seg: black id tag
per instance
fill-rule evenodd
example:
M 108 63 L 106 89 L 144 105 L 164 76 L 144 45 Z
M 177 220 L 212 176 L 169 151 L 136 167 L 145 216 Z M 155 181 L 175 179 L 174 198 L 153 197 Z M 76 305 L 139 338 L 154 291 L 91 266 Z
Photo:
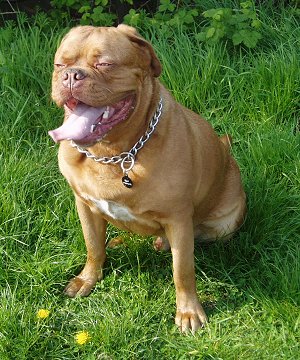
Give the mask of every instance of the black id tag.
M 133 184 L 132 180 L 127 176 L 129 175 L 126 175 L 122 177 L 122 182 L 124 186 L 128 188 L 132 188 Z

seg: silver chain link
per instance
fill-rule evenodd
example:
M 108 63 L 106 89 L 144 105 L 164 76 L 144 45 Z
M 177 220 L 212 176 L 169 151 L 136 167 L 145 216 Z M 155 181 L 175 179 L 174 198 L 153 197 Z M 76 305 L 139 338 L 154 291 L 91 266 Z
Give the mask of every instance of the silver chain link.
M 94 155 L 85 148 L 81 147 L 71 140 L 71 146 L 77 149 L 80 153 L 85 154 L 87 158 L 90 158 L 97 162 L 104 164 L 119 164 L 122 170 L 125 175 L 132 169 L 135 163 L 135 159 L 137 154 L 139 150 L 143 148 L 146 142 L 147 142 L 154 131 L 159 121 L 162 112 L 163 104 L 161 97 L 158 106 L 154 115 L 151 120 L 149 125 L 146 131 L 130 150 L 126 152 L 122 152 L 121 154 L 110 157 L 98 157 Z

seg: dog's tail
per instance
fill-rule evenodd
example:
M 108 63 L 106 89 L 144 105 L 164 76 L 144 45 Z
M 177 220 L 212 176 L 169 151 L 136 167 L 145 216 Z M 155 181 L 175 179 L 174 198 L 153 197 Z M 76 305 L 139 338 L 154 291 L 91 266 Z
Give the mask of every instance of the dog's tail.
M 228 134 L 226 134 L 220 137 L 220 141 L 222 142 L 228 152 L 232 146 L 233 141 L 232 137 Z

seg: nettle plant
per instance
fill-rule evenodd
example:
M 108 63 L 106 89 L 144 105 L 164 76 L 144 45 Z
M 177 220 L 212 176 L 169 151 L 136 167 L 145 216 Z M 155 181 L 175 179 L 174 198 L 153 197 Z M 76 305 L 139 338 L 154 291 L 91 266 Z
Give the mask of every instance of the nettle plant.
M 85 25 L 91 23 L 91 22 L 95 25 L 102 25 L 109 26 L 113 25 L 118 16 L 108 11 L 109 4 L 108 0 L 95 0 L 92 6 L 90 1 L 86 4 L 82 6 L 78 9 L 78 13 L 82 15 L 81 20 L 81 24 Z M 126 0 L 122 2 L 127 2 L 132 3 L 132 1 L 126 1 Z M 74 1 L 76 0 L 71 0 Z
M 110 12 L 110 0 L 97 0 L 93 1 L 83 0 L 52 0 L 51 5 L 54 9 L 52 12 L 52 16 L 58 19 L 68 19 L 70 15 L 75 16 L 81 16 L 80 21 L 81 24 L 84 25 L 90 24 L 102 26 L 109 26 L 113 25 L 118 16 Z M 133 0 L 121 0 L 121 2 L 126 2 L 132 4 Z
M 261 23 L 257 16 L 253 0 L 241 2 L 239 8 L 215 8 L 202 12 L 203 8 L 203 0 L 184 0 L 180 1 L 164 0 L 160 0 L 158 6 L 152 5 L 151 13 L 146 11 L 147 1 L 139 2 L 132 0 L 118 0 L 123 4 L 127 3 L 128 13 L 123 17 L 123 22 L 129 25 L 142 29 L 149 27 L 158 29 L 164 32 L 164 36 L 174 36 L 172 29 L 180 28 L 184 30 L 189 28 L 194 30 L 200 27 L 203 22 L 203 17 L 207 19 L 208 23 L 200 32 L 196 33 L 196 38 L 201 41 L 209 43 L 216 43 L 222 40 L 231 40 L 234 46 L 242 44 L 250 48 L 255 47 L 259 39 L 262 37 L 259 31 Z M 80 24 L 91 24 L 97 26 L 110 26 L 116 24 L 118 17 L 113 11 L 116 7 L 116 3 L 111 0 L 52 0 L 51 3 L 54 9 L 53 14 L 57 19 L 67 19 L 70 15 L 74 18 L 80 16 Z
M 261 23 L 257 16 L 254 3 L 251 1 L 240 2 L 240 9 L 222 8 L 210 9 L 204 12 L 203 16 L 209 20 L 209 25 L 204 28 L 201 32 L 195 36 L 198 40 L 210 43 L 215 43 L 223 39 L 232 41 L 233 45 L 238 45 L 243 44 L 249 48 L 254 48 L 262 36 L 259 30 L 261 27 Z
M 170 0 L 160 0 L 158 7 L 152 5 L 153 14 L 149 14 L 146 10 L 147 5 L 147 1 L 140 2 L 132 0 L 119 0 L 120 2 L 129 4 L 131 8 L 128 13 L 124 17 L 123 21 L 131 26 L 142 27 L 148 24 L 155 27 L 168 26 L 174 27 L 179 25 L 184 27 L 194 22 L 195 18 L 199 13 L 196 8 L 200 6 L 201 0 L 192 1 L 188 0 L 181 1 L 176 4 Z M 52 13 L 54 17 L 64 19 L 71 15 L 77 15 L 81 16 L 80 21 L 81 24 L 92 24 L 96 26 L 111 26 L 116 22 L 117 16 L 112 11 L 113 0 L 98 0 L 92 1 L 84 0 L 52 0 L 51 4 L 54 9 Z
M 168 0 L 160 0 L 160 3 L 152 17 L 148 15 L 143 9 L 136 10 L 132 8 L 124 18 L 124 22 L 132 26 L 141 27 L 145 24 L 149 24 L 154 27 L 159 28 L 164 28 L 164 29 L 177 27 L 179 26 L 184 29 L 187 28 L 193 24 L 199 15 L 200 4 L 202 0 L 194 1 L 187 0 L 178 2 L 174 5 L 174 1 Z

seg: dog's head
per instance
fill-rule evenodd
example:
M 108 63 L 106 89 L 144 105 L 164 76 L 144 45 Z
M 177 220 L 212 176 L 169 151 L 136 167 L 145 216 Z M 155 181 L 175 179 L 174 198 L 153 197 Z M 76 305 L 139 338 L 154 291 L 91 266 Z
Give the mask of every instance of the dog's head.
M 55 55 L 54 65 L 55 67 L 52 79 L 52 97 L 58 106 L 64 106 L 66 114 L 66 120 L 63 126 L 49 133 L 55 141 L 67 139 L 72 139 L 79 143 L 93 143 L 101 138 L 114 126 L 128 118 L 132 113 L 138 96 L 141 96 L 143 82 L 146 77 L 158 77 L 161 72 L 161 65 L 151 45 L 138 34 L 134 28 L 124 25 L 116 27 L 103 27 L 81 26 L 73 28 L 63 39 Z

